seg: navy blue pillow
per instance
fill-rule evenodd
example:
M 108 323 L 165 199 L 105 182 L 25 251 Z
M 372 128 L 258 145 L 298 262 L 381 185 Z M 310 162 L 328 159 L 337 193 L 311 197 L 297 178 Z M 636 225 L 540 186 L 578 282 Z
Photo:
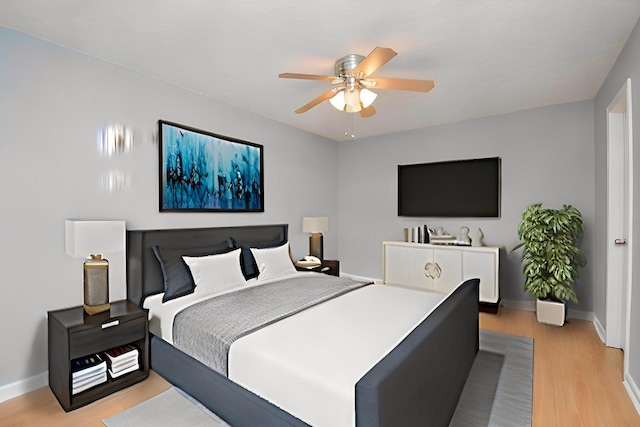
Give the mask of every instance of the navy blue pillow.
M 245 245 L 241 245 L 237 243 L 234 239 L 230 237 L 227 241 L 228 247 L 229 249 L 234 250 L 240 248 L 241 252 L 240 259 L 241 269 L 246 280 L 249 280 L 258 277 L 259 271 L 257 264 L 253 255 L 249 247 Z
M 157 246 L 153 246 L 153 251 L 160 264 L 164 281 L 164 291 L 163 302 L 193 293 L 195 285 L 189 269 L 181 256 L 201 256 L 212 255 L 218 253 L 227 252 L 228 250 L 216 248 L 194 248 L 190 249 L 178 248 L 161 248 Z

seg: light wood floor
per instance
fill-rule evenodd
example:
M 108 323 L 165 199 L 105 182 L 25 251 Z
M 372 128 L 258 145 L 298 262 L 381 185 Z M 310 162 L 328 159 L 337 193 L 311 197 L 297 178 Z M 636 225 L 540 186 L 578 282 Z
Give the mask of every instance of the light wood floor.
M 640 417 L 629 398 L 622 384 L 622 351 L 605 347 L 599 339 L 591 322 L 571 320 L 562 328 L 538 324 L 533 312 L 501 308 L 498 315 L 480 313 L 480 327 L 485 329 L 534 338 L 533 425 L 537 427 L 560 426 L 640 426 Z M 0 426 L 102 426 L 102 420 L 133 406 L 167 389 L 171 386 L 152 371 L 149 379 L 82 408 L 65 414 L 48 387 L 42 388 L 0 404 Z

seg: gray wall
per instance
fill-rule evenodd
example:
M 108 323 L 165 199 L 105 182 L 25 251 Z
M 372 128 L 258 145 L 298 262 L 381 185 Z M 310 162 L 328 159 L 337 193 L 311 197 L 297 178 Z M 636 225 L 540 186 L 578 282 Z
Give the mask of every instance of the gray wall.
M 64 219 L 69 218 L 100 219 L 124 219 L 130 229 L 289 223 L 293 257 L 300 257 L 308 252 L 308 236 L 301 231 L 301 216 L 328 215 L 331 221 L 331 230 L 326 233 L 325 252 L 330 259 L 338 256 L 336 189 L 338 185 L 337 143 L 271 121 L 120 67 L 0 27 L 0 178 L 2 193 L 0 252 L 0 270 L 2 274 L 2 296 L 0 300 L 0 332 L 3 342 L 0 358 L 0 387 L 47 371 L 47 340 L 45 314 L 50 310 L 82 304 L 82 261 L 66 256 L 64 246 Z M 180 214 L 158 212 L 158 157 L 156 139 L 158 118 L 265 145 L 265 213 L 219 213 Z M 137 133 L 135 149 L 125 157 L 105 160 L 96 152 L 96 130 L 107 121 L 118 121 L 134 128 Z M 129 171 L 133 182 L 129 192 L 104 193 L 99 186 L 101 173 L 113 167 Z M 307 182 L 314 182 L 314 191 L 309 191 Z
M 607 219 L 607 169 L 606 130 L 606 108 L 629 77 L 632 81 L 633 137 L 634 200 L 633 205 L 633 229 L 632 242 L 640 242 L 640 199 L 637 195 L 640 188 L 640 55 L 640 20 L 636 25 L 617 60 L 595 99 L 595 145 L 596 179 L 595 185 L 597 236 L 597 242 L 602 242 L 595 247 L 596 261 L 595 279 L 596 304 L 594 308 L 596 316 L 606 330 L 606 248 L 605 244 Z M 634 273 L 632 279 L 630 345 L 628 350 L 630 380 L 635 383 L 636 394 L 640 385 L 640 245 L 635 244 L 632 263 Z M 640 399 L 640 395 L 635 397 Z
M 461 226 L 469 226 L 472 238 L 479 227 L 484 231 L 486 244 L 505 247 L 501 260 L 501 297 L 508 300 L 532 300 L 531 296 L 524 293 L 519 252 L 509 252 L 518 243 L 516 230 L 523 208 L 538 201 L 549 207 L 560 207 L 564 204 L 572 204 L 583 213 L 586 231 L 582 246 L 590 262 L 582 271 L 578 286 L 579 304 L 570 306 L 575 310 L 592 311 L 594 306 L 593 261 L 594 231 L 594 194 L 593 101 L 583 101 L 397 134 L 354 141 L 339 145 L 340 181 L 339 200 L 341 269 L 379 279 L 382 274 L 382 240 L 402 240 L 404 227 L 426 224 L 431 227 L 442 226 L 452 234 L 458 234 Z M 502 213 L 500 219 L 471 219 L 405 218 L 397 216 L 397 165 L 456 159 L 491 157 L 502 157 Z M 425 187 L 447 185 L 435 183 L 425 183 Z
M 336 144 L 122 68 L 0 27 L 0 175 L 2 194 L 0 255 L 3 295 L 0 299 L 0 334 L 8 351 L 0 351 L 0 387 L 47 371 L 45 312 L 82 303 L 80 263 L 64 253 L 64 218 L 125 219 L 129 229 L 289 223 L 293 257 L 307 253 L 307 236 L 300 231 L 300 217 L 308 215 L 329 215 L 332 229 L 325 234 L 325 257 L 341 259 L 342 271 L 369 277 L 381 277 L 382 240 L 401 240 L 403 227 L 426 223 L 456 233 L 462 225 L 484 229 L 487 244 L 505 246 L 501 284 L 504 299 L 526 301 L 532 300 L 522 290 L 519 253 L 508 252 L 517 243 L 516 230 L 522 209 L 535 201 L 558 207 L 564 203 L 574 204 L 585 216 L 586 234 L 583 245 L 590 263 L 582 272 L 578 290 L 580 303 L 572 308 L 593 312 L 604 321 L 604 251 L 600 242 L 606 225 L 606 154 L 601 143 L 604 137 L 604 109 L 628 75 L 634 79 L 634 99 L 640 90 L 640 62 L 633 52 L 640 52 L 640 35 L 637 27 L 595 101 L 562 105 L 403 133 Z M 155 142 L 159 118 L 265 145 L 265 212 L 248 214 L 187 214 L 157 212 L 157 147 Z M 503 211 L 500 219 L 478 220 L 408 219 L 396 215 L 396 164 L 491 156 L 503 158 Z M 128 156 L 115 159 L 100 158 L 95 149 L 95 131 L 108 121 L 119 121 L 137 130 L 136 147 Z M 133 186 L 126 192 L 104 193 L 99 186 L 100 174 L 113 166 L 130 172 Z M 633 378 L 640 379 L 640 358 L 631 361 Z M 640 342 L 636 332 L 630 351 L 639 355 Z M 635 309 L 631 324 L 640 325 L 640 313 Z M 640 304 L 640 291 L 632 295 L 634 308 Z M 640 125 L 637 112 L 633 120 L 637 131 Z M 636 271 L 640 271 L 640 255 L 636 255 Z M 640 164 L 640 151 L 636 150 L 635 164 Z M 314 182 L 314 191 L 309 193 L 307 182 Z

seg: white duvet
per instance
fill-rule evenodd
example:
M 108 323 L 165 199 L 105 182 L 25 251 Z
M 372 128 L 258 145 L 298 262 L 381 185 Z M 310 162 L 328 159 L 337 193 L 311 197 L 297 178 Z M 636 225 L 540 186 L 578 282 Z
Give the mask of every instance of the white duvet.
M 446 295 L 382 285 L 370 285 L 318 305 L 245 336 L 232 344 L 229 354 L 229 378 L 244 387 L 311 425 L 318 426 L 355 426 L 355 385 L 359 379 L 400 342 L 445 299 Z M 151 331 L 171 343 L 172 318 L 183 308 L 200 300 L 199 296 L 194 294 L 159 305 L 152 297 L 145 300 L 145 307 L 151 310 Z

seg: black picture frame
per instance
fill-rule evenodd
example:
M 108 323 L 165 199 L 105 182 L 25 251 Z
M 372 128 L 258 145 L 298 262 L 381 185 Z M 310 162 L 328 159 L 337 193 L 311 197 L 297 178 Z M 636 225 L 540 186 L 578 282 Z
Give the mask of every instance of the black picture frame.
M 164 212 L 264 212 L 264 172 L 263 153 L 264 149 L 262 145 L 159 119 L 159 211 Z

